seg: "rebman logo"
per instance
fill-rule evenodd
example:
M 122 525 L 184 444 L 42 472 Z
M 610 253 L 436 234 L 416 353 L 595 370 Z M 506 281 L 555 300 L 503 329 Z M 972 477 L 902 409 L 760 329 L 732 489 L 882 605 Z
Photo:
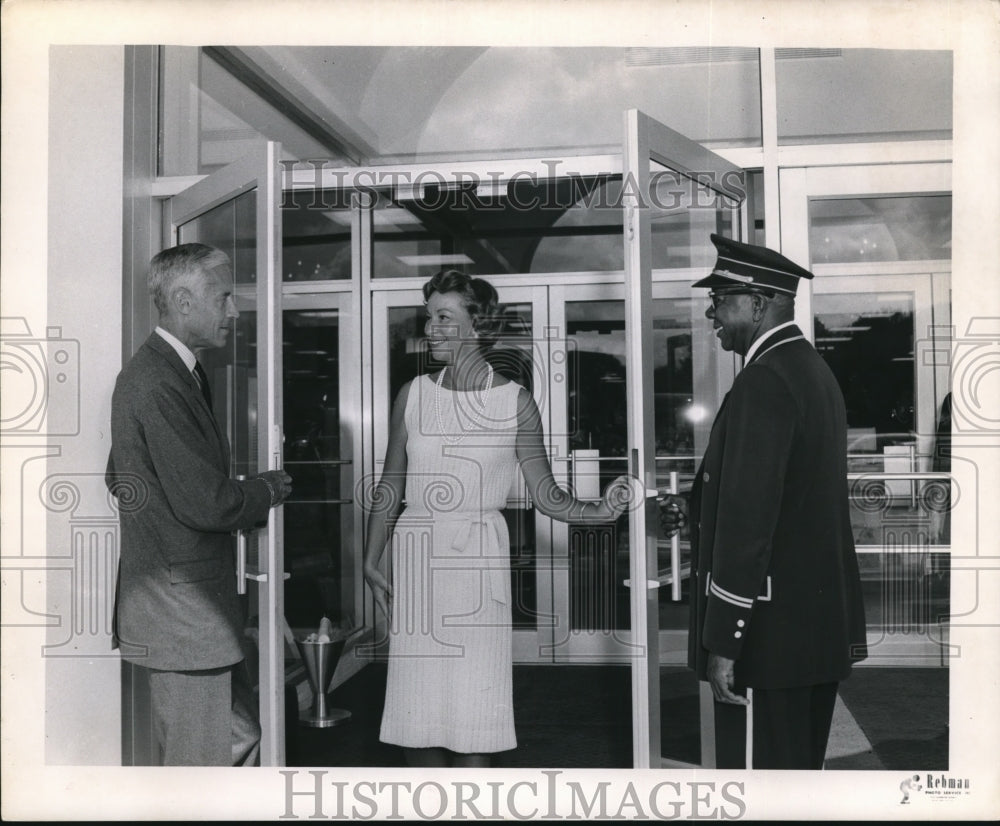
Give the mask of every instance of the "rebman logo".
M 913 796 L 918 793 L 922 793 L 925 798 L 945 799 L 951 797 L 968 794 L 971 787 L 970 780 L 966 778 L 951 777 L 943 774 L 936 775 L 929 773 L 924 775 L 914 774 L 906 777 L 899 785 L 902 796 L 899 804 L 909 804 Z
M 920 777 L 917 773 L 904 779 L 900 786 L 902 794 L 901 804 L 906 804 L 910 803 L 910 797 L 912 793 L 918 792 L 922 791 L 923 787 L 920 783 Z

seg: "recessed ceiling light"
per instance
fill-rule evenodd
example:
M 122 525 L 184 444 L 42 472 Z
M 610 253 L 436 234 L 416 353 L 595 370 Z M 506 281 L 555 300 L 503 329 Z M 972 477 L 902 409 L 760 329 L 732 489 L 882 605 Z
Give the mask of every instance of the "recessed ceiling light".
M 413 255 L 397 256 L 398 260 L 405 265 L 414 267 L 427 266 L 442 266 L 449 265 L 470 264 L 474 261 L 465 254 L 430 254 L 426 255 Z

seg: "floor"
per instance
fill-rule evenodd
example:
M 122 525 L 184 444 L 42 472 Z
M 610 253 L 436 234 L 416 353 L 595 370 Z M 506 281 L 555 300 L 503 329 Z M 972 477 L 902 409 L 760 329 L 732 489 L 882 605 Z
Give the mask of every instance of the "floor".
M 527 665 L 514 667 L 514 701 L 518 748 L 496 755 L 492 764 L 498 768 L 630 768 L 632 764 L 630 671 L 626 666 L 575 666 Z M 827 770 L 948 770 L 948 670 L 932 668 L 856 668 L 850 679 L 842 683 L 827 755 Z M 288 725 L 287 764 L 291 766 L 405 766 L 401 749 L 378 741 L 386 674 L 385 664 L 371 664 L 329 695 L 329 706 L 350 710 L 352 717 L 340 726 L 322 729 Z M 662 753 L 680 761 L 697 762 L 700 756 L 697 682 L 687 669 L 663 669 L 661 683 Z

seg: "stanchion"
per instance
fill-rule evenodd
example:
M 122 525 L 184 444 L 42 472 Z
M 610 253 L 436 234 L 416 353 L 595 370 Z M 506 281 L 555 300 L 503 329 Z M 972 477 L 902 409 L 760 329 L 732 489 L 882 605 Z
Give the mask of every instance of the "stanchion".
M 327 692 L 336 667 L 346 642 L 346 637 L 338 640 L 328 641 L 309 641 L 296 639 L 296 643 L 306 669 L 308 680 L 314 695 L 314 699 L 311 711 L 308 715 L 300 717 L 300 725 L 321 728 L 336 726 L 351 718 L 351 712 L 343 709 L 327 707 Z

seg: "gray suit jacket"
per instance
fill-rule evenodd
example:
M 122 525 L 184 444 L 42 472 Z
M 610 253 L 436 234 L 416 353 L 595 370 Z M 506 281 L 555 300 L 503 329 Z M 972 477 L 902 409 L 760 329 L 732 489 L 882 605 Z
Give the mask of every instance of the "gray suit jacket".
M 193 670 L 227 666 L 242 660 L 243 616 L 236 589 L 233 532 L 266 522 L 270 505 L 270 492 L 263 480 L 239 481 L 230 478 L 230 448 L 195 380 L 173 348 L 154 332 L 118 376 L 112 402 L 112 446 L 105 480 L 120 504 L 121 552 L 116 598 L 115 637 L 124 659 L 147 667 L 166 670 Z

